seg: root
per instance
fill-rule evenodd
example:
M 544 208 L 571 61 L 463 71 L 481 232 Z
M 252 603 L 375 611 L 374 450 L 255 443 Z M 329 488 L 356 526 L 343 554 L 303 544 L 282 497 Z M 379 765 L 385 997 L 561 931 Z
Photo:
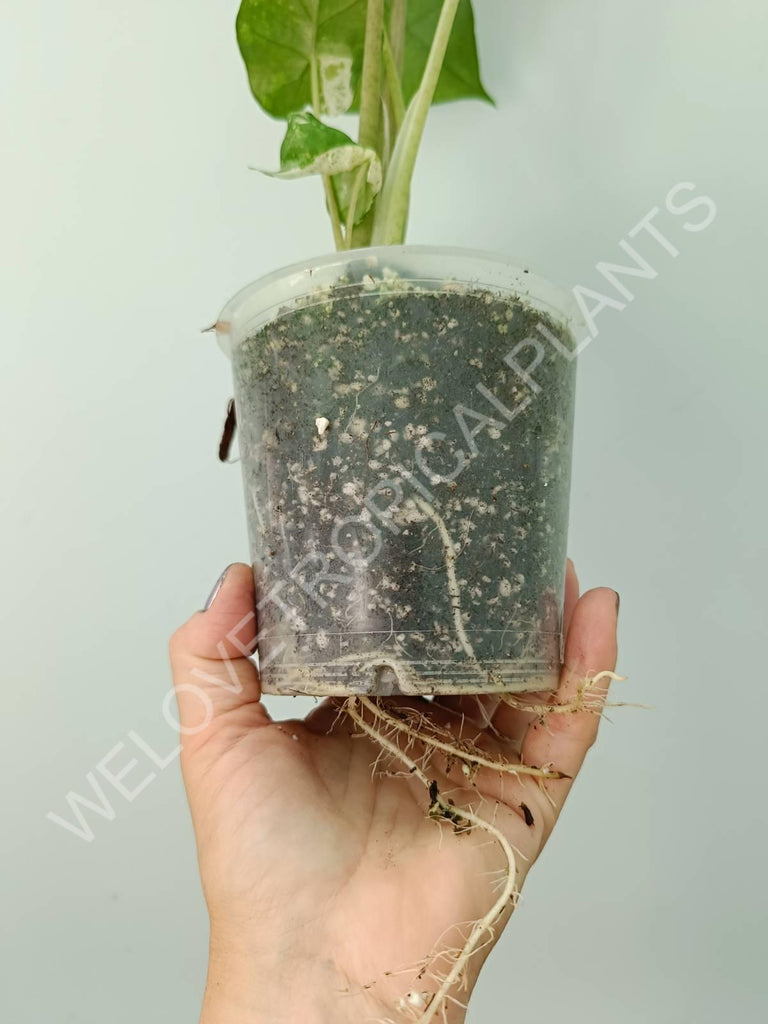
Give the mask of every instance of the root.
M 480 668 L 474 651 L 465 629 L 461 601 L 461 591 L 457 578 L 455 569 L 456 559 L 456 549 L 443 519 L 429 503 L 416 496 L 415 501 L 422 512 L 430 518 L 436 525 L 442 542 L 446 572 L 448 593 L 454 621 L 454 626 L 458 640 L 468 658 L 477 668 L 478 675 L 484 680 L 485 675 Z
M 472 776 L 472 766 L 488 768 L 492 770 L 515 775 L 526 775 L 549 779 L 562 779 L 567 777 L 564 773 L 525 765 L 493 760 L 482 755 L 472 741 L 464 739 L 453 739 L 451 743 L 438 739 L 439 727 L 419 715 L 419 724 L 429 727 L 430 732 L 426 733 L 412 727 L 407 722 L 385 711 L 369 697 L 359 697 L 360 703 L 378 719 L 391 728 L 398 730 L 408 736 L 410 740 L 424 743 L 428 747 L 446 753 L 450 759 L 458 759 L 462 764 L 462 769 L 467 777 Z
M 581 712 L 588 712 L 602 715 L 604 708 L 626 706 L 644 707 L 641 705 L 628 705 L 624 703 L 606 703 L 603 695 L 592 692 L 596 683 L 606 679 L 616 681 L 625 681 L 626 677 L 620 676 L 610 671 L 604 671 L 585 679 L 578 684 L 576 697 L 571 701 L 563 703 L 539 703 L 527 701 L 515 695 L 508 693 L 499 694 L 500 700 L 515 709 L 528 712 L 543 717 L 550 714 L 573 714 Z
M 505 913 L 515 910 L 520 896 L 517 884 L 519 853 L 496 824 L 497 801 L 490 821 L 466 806 L 457 806 L 428 773 L 431 759 L 437 752 L 446 756 L 445 774 L 457 763 L 469 784 L 479 769 L 535 778 L 547 799 L 555 806 L 554 798 L 543 782 L 571 777 L 550 767 L 510 763 L 486 755 L 471 738 L 456 738 L 453 733 L 413 708 L 398 706 L 383 708 L 382 702 L 360 695 L 348 697 L 339 711 L 353 720 L 361 734 L 373 740 L 379 749 L 372 768 L 375 773 L 386 755 L 403 765 L 403 771 L 386 773 L 403 778 L 414 777 L 424 786 L 429 798 L 427 816 L 439 824 L 447 821 L 458 835 L 480 830 L 503 851 L 505 867 L 487 872 L 493 905 L 480 920 L 451 925 L 439 936 L 431 953 L 424 960 L 401 971 L 386 971 L 385 977 L 415 973 L 415 988 L 400 998 L 394 1008 L 399 1018 L 420 1024 L 447 1024 L 450 1005 L 466 1008 L 457 996 L 469 989 L 468 966 L 471 960 L 495 940 L 495 926 Z M 594 691 L 599 681 L 625 679 L 607 670 L 580 681 L 574 699 L 560 703 L 529 702 L 507 692 L 498 696 L 511 707 L 540 716 L 589 712 L 602 715 L 604 707 L 644 705 L 604 704 L 604 694 Z M 455 576 L 448 554 L 451 544 L 443 523 L 439 522 L 446 550 L 449 589 L 452 593 Z M 472 655 L 463 627 L 460 608 L 454 603 L 456 631 L 467 654 Z M 439 949 L 444 935 L 457 930 L 462 945 Z M 523 820 L 529 825 L 534 823 L 529 807 L 522 803 Z M 420 990 L 423 983 L 432 983 L 433 992 Z M 378 1024 L 396 1024 L 389 1017 Z
M 499 845 L 507 861 L 506 875 L 500 893 L 485 916 L 471 924 L 469 934 L 461 949 L 443 951 L 430 960 L 419 973 L 420 978 L 430 973 L 438 984 L 436 993 L 409 992 L 400 1002 L 399 1010 L 414 1010 L 420 1014 L 414 1018 L 418 1024 L 426 1024 L 439 1019 L 447 1021 L 446 1011 L 448 1002 L 458 1002 L 452 990 L 466 988 L 466 968 L 470 959 L 483 947 L 482 940 L 492 941 L 494 934 L 494 924 L 510 906 L 514 909 L 519 894 L 516 885 L 517 868 L 515 854 L 512 847 L 500 829 L 468 808 L 459 809 L 439 792 L 437 782 L 429 778 L 415 760 L 393 740 L 382 734 L 375 726 L 367 722 L 359 710 L 361 706 L 373 709 L 380 720 L 387 720 L 399 729 L 401 724 L 366 698 L 351 697 L 345 705 L 347 713 L 357 726 L 393 757 L 403 763 L 407 770 L 425 786 L 430 798 L 428 813 L 431 819 L 450 821 L 457 832 L 467 832 L 477 829 L 484 831 Z M 430 971 L 432 962 L 440 958 L 447 958 L 451 965 L 443 974 Z M 412 730 L 408 729 L 410 743 L 419 738 Z M 424 737 L 424 742 L 433 743 L 429 737 Z M 455 755 L 462 757 L 463 753 L 457 750 Z

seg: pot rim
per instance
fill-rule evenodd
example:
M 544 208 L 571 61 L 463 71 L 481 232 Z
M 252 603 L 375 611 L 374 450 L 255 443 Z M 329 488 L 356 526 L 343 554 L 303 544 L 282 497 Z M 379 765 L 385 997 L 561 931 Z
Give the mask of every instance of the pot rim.
M 231 356 L 234 339 L 256 331 L 265 323 L 275 319 L 280 308 L 304 296 L 317 287 L 333 287 L 345 268 L 356 264 L 359 271 L 381 271 L 386 282 L 386 272 L 391 266 L 416 260 L 425 265 L 424 276 L 414 273 L 418 268 L 409 267 L 401 276 L 406 280 L 419 283 L 439 282 L 441 291 L 447 282 L 475 286 L 502 293 L 516 295 L 536 309 L 547 313 L 563 323 L 572 332 L 587 327 L 572 292 L 553 283 L 532 269 L 530 263 L 518 262 L 497 252 L 455 246 L 418 245 L 370 247 L 338 251 L 292 263 L 260 277 L 240 289 L 224 306 L 215 324 L 217 341 L 226 355 Z

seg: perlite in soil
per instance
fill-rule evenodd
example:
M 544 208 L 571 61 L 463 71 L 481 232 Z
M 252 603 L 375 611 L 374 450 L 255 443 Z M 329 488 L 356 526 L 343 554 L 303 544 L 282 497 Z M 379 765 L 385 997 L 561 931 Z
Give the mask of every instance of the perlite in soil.
M 574 345 L 566 322 L 531 292 L 544 283 L 478 254 L 403 247 L 309 263 L 245 291 L 222 316 L 232 356 L 250 539 L 258 583 L 261 677 L 266 692 L 368 694 L 542 690 L 555 685 L 559 668 L 575 363 L 565 355 Z M 514 286 L 519 277 L 526 281 L 527 297 Z
M 441 693 L 548 689 L 556 684 L 560 656 L 574 377 L 573 311 L 568 298 L 507 261 L 455 250 L 404 247 L 415 164 L 430 106 L 447 100 L 490 100 L 481 80 L 470 0 L 369 0 L 340 6 L 330 0 L 304 6 L 281 0 L 243 0 L 236 31 L 252 92 L 265 111 L 288 122 L 275 178 L 319 176 L 339 255 L 288 268 L 240 292 L 219 318 L 219 336 L 232 356 L 241 454 L 258 602 L 260 670 L 266 692 L 337 694 Z M 342 112 L 360 115 L 356 139 L 332 122 Z

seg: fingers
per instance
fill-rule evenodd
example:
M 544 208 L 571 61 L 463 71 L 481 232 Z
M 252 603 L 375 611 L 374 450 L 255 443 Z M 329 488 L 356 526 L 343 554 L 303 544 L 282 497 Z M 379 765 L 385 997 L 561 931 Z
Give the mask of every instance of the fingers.
M 585 679 L 615 668 L 617 653 L 616 633 L 618 609 L 618 594 L 609 588 L 598 588 L 588 592 L 576 603 L 566 642 L 565 661 L 555 702 L 563 706 L 576 703 L 586 694 L 591 710 L 578 710 L 566 713 L 551 713 L 532 721 L 523 739 L 521 755 L 524 764 L 551 765 L 573 779 L 577 774 L 589 749 L 596 739 L 600 718 L 598 711 L 603 705 L 608 688 L 608 679 L 584 690 Z M 569 781 L 546 783 L 559 810 L 571 785 Z
M 462 717 L 478 728 L 484 729 L 491 725 L 495 711 L 500 701 L 498 694 L 471 694 L 469 695 L 450 695 L 438 696 L 434 698 L 433 704 L 455 713 L 459 721 Z
M 261 697 L 258 673 L 247 655 L 254 650 L 256 630 L 252 568 L 243 564 L 234 564 L 225 571 L 213 592 L 206 610 L 197 612 L 175 632 L 170 642 L 170 653 L 182 735 L 194 735 L 201 732 L 214 718 L 247 705 L 254 706 L 267 723 L 270 719 L 259 702 Z
M 513 743 L 519 750 L 529 727 L 536 719 L 536 715 L 501 702 L 493 717 L 493 725 L 496 730 Z M 563 620 L 563 633 L 567 638 L 579 595 L 579 584 L 577 575 L 572 561 L 568 558 L 566 568 L 566 575 Z M 548 691 L 519 693 L 519 701 L 535 704 L 546 703 L 552 699 L 552 693 Z
M 566 573 L 563 622 L 563 635 L 567 637 L 575 608 L 579 598 L 579 583 L 577 574 L 572 560 L 568 557 L 566 565 Z

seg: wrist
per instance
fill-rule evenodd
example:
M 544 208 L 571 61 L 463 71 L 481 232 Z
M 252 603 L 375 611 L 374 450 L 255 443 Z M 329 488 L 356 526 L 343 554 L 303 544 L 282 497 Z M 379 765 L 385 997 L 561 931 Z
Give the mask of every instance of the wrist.
M 225 953 L 212 948 L 210 958 L 200 1024 L 297 1024 L 359 1024 L 361 1010 L 366 1017 L 370 1006 L 366 997 L 364 1006 L 345 991 L 344 980 L 332 964 L 318 961 L 306 963 L 286 958 L 279 962 L 265 963 L 261 957 L 229 950 Z
M 298 995 L 293 987 L 287 987 L 283 977 L 284 972 L 294 966 L 294 974 L 299 977 L 302 972 L 288 961 L 280 965 L 265 962 L 260 955 L 249 956 L 230 949 L 217 949 L 212 941 L 200 1024 L 265 1024 L 269 1021 L 281 1022 L 289 1019 L 295 1008 L 288 1003 Z
M 281 984 L 271 977 L 266 977 L 253 970 L 247 976 L 228 967 L 209 965 L 208 975 L 200 1020 L 200 1024 L 290 1024 L 301 1021 L 307 1024 L 325 1024 L 333 1019 L 331 1015 L 323 1016 L 316 1005 L 309 1005 L 313 1000 L 309 987 L 299 980 L 301 973 L 297 971 L 297 979 L 292 987 Z

